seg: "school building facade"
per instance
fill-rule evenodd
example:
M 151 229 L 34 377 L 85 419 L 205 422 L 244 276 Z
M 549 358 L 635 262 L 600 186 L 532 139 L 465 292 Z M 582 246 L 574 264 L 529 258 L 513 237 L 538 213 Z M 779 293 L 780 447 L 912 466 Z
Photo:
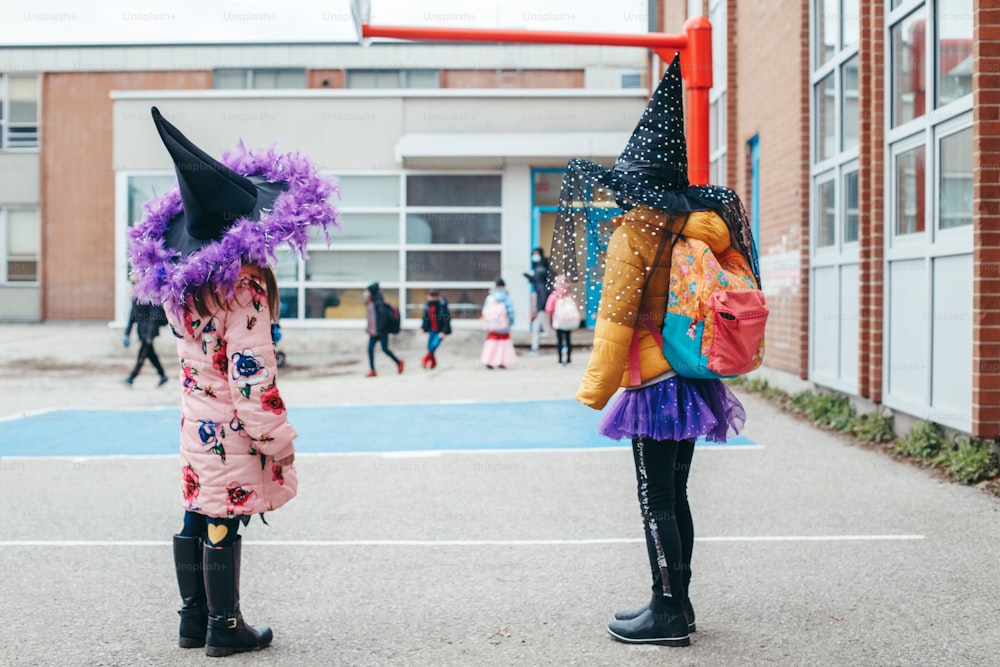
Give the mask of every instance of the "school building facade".
M 344 226 L 328 250 L 320 238 L 306 263 L 284 256 L 277 266 L 288 326 L 358 327 L 363 286 L 378 279 L 414 325 L 427 290 L 439 286 L 470 327 L 492 279 L 504 275 L 526 320 L 529 285 L 522 277 L 533 245 L 546 246 L 565 160 L 579 156 L 610 164 L 624 145 L 663 64 L 638 49 L 560 46 L 377 44 L 367 48 L 351 45 L 53 48 L 0 50 L 0 318 L 124 320 L 128 299 L 125 229 L 141 214 L 140 203 L 172 181 L 171 167 L 148 118 L 154 103 L 199 145 L 216 154 L 242 139 L 247 143 L 303 150 L 342 181 Z M 982 437 L 1000 437 L 1000 79 L 1000 13 L 983 0 L 782 0 L 692 0 L 685 4 L 659 1 L 654 24 L 676 34 L 691 15 L 706 14 L 713 24 L 714 80 L 710 137 L 712 181 L 740 191 L 755 223 L 765 289 L 771 308 L 764 375 L 779 383 L 809 382 Z

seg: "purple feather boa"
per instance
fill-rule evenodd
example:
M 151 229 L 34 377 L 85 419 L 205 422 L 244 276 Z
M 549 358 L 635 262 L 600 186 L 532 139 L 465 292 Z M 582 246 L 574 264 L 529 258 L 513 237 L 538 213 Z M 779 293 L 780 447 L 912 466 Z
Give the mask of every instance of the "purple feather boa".
M 183 306 L 191 294 L 203 285 L 210 284 L 229 299 L 233 296 L 242 265 L 248 263 L 269 266 L 277 261 L 276 250 L 286 243 L 304 259 L 308 259 L 309 226 L 318 225 L 324 230 L 326 241 L 330 245 L 330 227 L 340 230 L 339 211 L 327 200 L 340 190 L 334 178 L 321 176 L 308 158 L 297 152 L 279 153 L 274 146 L 268 149 L 247 149 L 241 140 L 236 151 L 223 153 L 221 162 L 241 175 L 262 177 L 271 182 L 286 182 L 289 188 L 275 200 L 271 211 L 257 221 L 241 218 L 228 228 L 222 238 L 184 257 L 178 251 L 165 247 L 165 234 L 170 220 L 182 211 L 182 201 L 176 184 L 163 195 L 145 203 L 143 220 L 129 230 L 129 256 L 134 284 L 133 295 L 138 301 L 162 304 L 176 310 Z

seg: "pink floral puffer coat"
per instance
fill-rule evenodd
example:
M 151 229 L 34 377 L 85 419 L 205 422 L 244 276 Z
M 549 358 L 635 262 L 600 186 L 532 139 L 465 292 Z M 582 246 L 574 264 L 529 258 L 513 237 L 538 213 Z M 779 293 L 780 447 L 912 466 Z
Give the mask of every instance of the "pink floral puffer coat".
M 176 338 L 181 368 L 181 481 L 182 503 L 186 509 L 212 517 L 230 517 L 255 514 L 279 508 L 296 495 L 297 479 L 294 466 L 277 467 L 273 461 L 293 454 L 296 432 L 287 419 L 287 412 L 277 388 L 277 367 L 271 329 L 271 320 L 265 289 L 254 271 L 244 267 L 229 310 L 223 309 L 204 319 L 190 306 L 181 313 L 167 312 L 168 320 Z

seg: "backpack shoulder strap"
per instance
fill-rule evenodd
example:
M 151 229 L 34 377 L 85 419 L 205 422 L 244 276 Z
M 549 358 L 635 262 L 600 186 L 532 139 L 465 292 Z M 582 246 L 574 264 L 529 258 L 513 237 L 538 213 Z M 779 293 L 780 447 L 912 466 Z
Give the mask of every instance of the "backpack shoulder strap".
M 634 328 L 629 350 L 630 386 L 636 386 L 641 384 L 641 371 L 639 365 L 639 326 Z M 658 264 L 661 255 L 666 244 L 666 239 L 670 234 L 669 229 L 665 229 L 658 244 L 657 250 L 650 265 L 650 269 L 647 273 L 644 281 L 641 296 L 644 296 L 650 279 Z M 637 313 L 637 321 L 641 320 L 658 345 L 662 349 L 663 342 L 662 333 L 652 325 L 649 312 L 645 309 L 640 307 Z M 674 248 L 681 237 L 689 217 L 688 214 L 671 242 L 668 258 L 668 273 L 672 267 L 672 255 Z

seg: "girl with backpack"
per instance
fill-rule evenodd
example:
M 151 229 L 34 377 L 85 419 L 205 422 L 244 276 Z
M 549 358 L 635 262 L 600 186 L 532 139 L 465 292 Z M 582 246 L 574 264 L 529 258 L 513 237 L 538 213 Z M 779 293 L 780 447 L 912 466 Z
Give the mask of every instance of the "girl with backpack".
M 366 302 L 367 330 L 369 337 L 367 352 L 369 365 L 369 370 L 365 377 L 375 377 L 374 352 L 376 344 L 380 344 L 382 351 L 396 364 L 398 375 L 404 371 L 404 362 L 395 356 L 388 346 L 388 338 L 390 333 L 394 326 L 390 326 L 389 317 L 386 313 L 388 306 L 385 302 L 378 282 L 373 282 L 366 290 Z
M 503 369 L 513 364 L 516 358 L 516 354 L 510 336 L 511 327 L 514 321 L 514 308 L 502 278 L 498 278 L 495 282 L 495 287 L 485 299 L 481 317 L 487 334 L 481 353 L 481 361 L 488 369 L 499 368 Z
M 652 582 L 650 602 L 632 610 L 616 612 L 606 630 L 619 642 L 687 646 L 696 627 L 689 591 L 694 532 L 687 482 L 697 437 L 722 442 L 742 428 L 746 414 L 738 399 L 720 380 L 682 378 L 667 361 L 658 337 L 668 305 L 696 288 L 679 265 L 671 276 L 672 241 L 679 234 L 705 242 L 716 255 L 733 248 L 746 261 L 759 288 L 759 269 L 748 217 L 735 191 L 715 186 L 691 186 L 688 181 L 679 58 L 675 57 L 652 97 L 629 142 L 612 170 L 578 158 L 569 162 L 559 201 L 572 203 L 558 210 L 552 258 L 561 257 L 554 269 L 571 273 L 576 272 L 578 221 L 586 218 L 588 225 L 605 225 L 606 200 L 593 205 L 594 211 L 584 210 L 594 193 L 612 193 L 624 214 L 611 222 L 617 225 L 608 242 L 592 355 L 575 398 L 592 409 L 602 410 L 620 387 L 625 388 L 599 422 L 600 433 L 612 439 L 631 439 L 638 497 Z M 693 328 L 679 335 L 694 334 Z
M 571 363 L 571 352 L 572 348 L 571 335 L 573 329 L 579 328 L 582 317 L 580 306 L 576 298 L 568 289 L 569 281 L 565 274 L 561 274 L 555 279 L 553 292 L 549 295 L 543 311 L 548 315 L 557 334 L 558 359 L 560 365 Z
M 182 528 L 173 538 L 175 573 L 182 602 L 178 640 L 180 648 L 202 648 L 212 658 L 261 649 L 271 644 L 273 633 L 267 626 L 252 627 L 243 620 L 240 594 L 242 539 L 237 530 L 254 515 L 276 510 L 296 496 L 295 432 L 280 394 L 272 325 L 280 311 L 278 289 L 269 263 L 285 244 L 302 254 L 310 239 L 310 227 L 339 227 L 336 212 L 327 201 L 336 186 L 320 174 L 306 158 L 296 153 L 280 154 L 273 150 L 246 150 L 242 145 L 219 162 L 197 147 L 152 108 L 154 124 L 175 165 L 179 185 L 146 205 L 144 219 L 130 231 L 129 253 L 137 301 L 162 304 L 176 344 L 182 374 L 179 499 L 184 509 Z

